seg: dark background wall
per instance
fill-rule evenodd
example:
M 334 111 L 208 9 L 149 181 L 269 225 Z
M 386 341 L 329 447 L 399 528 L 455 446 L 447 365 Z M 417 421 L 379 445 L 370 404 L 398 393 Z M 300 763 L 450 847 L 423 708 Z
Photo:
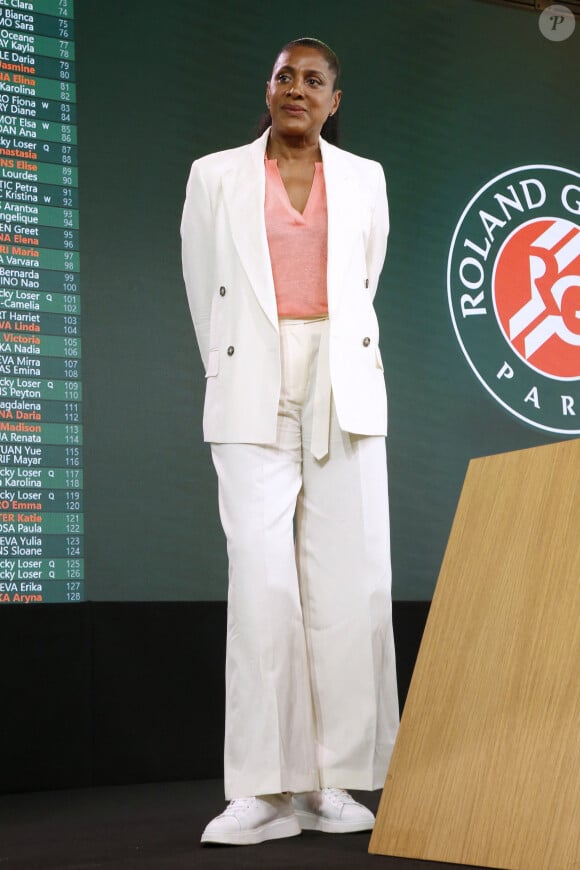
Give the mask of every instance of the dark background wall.
M 290 38 L 313 34 L 332 44 L 343 61 L 343 146 L 385 165 L 393 228 L 377 301 L 390 400 L 389 461 L 396 635 L 402 698 L 405 693 L 469 458 L 548 443 L 561 437 L 524 424 L 497 404 L 475 378 L 459 348 L 447 305 L 446 266 L 453 231 L 466 204 L 487 180 L 516 165 L 554 163 L 577 171 L 580 118 L 576 107 L 580 68 L 579 33 L 561 44 L 542 38 L 534 14 L 472 0 L 437 0 L 294 3 L 290 15 L 253 0 L 215 5 L 188 0 L 79 2 L 76 11 L 77 37 L 84 379 L 86 602 L 78 605 L 11 606 L 0 609 L 0 630 L 3 763 L 0 784 L 4 790 L 221 775 L 226 566 L 213 471 L 201 435 L 202 375 L 181 280 L 178 230 L 187 172 L 195 156 L 249 141 L 264 104 L 264 87 L 277 49 Z
M 2 655 L 0 736 L 4 753 L 0 770 L 0 792 L 156 781 L 220 778 L 223 774 L 224 674 L 226 626 L 226 602 L 126 602 L 104 603 L 86 602 L 82 604 L 35 605 L 0 609 L 0 646 Z M 405 698 L 428 609 L 428 603 L 398 601 L 393 609 L 400 702 Z

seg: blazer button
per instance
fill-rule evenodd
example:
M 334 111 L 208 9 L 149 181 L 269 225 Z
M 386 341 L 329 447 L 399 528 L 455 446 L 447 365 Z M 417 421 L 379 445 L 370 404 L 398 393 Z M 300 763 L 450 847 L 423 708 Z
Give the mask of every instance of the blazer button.
M 222 297 L 226 295 L 226 289 L 224 286 L 220 286 L 219 291 L 220 296 Z
M 368 290 L 369 284 L 369 280 L 367 277 L 365 280 L 365 288 L 367 288 Z
M 232 356 L 234 353 L 234 346 L 229 346 L 227 349 L 227 354 L 228 356 Z
M 365 337 L 362 342 L 362 343 L 364 347 L 368 347 L 370 345 L 371 341 L 372 340 L 368 337 Z

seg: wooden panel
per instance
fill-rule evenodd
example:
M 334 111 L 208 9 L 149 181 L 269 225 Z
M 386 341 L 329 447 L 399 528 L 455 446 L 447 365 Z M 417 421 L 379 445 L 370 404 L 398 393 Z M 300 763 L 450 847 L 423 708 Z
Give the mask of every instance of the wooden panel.
M 374 853 L 517 870 L 578 870 L 580 861 L 580 439 L 539 448 L 473 460 L 469 466 L 439 578 L 398 735 L 369 850 Z

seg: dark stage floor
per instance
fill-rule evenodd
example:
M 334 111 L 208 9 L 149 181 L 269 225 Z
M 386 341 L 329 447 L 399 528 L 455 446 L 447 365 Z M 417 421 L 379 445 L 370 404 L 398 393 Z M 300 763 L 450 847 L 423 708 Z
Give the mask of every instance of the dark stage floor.
M 279 868 L 283 870 L 315 868 L 338 868 L 386 870 L 450 870 L 458 865 L 368 855 L 369 834 L 331 835 L 307 832 L 298 837 L 246 847 L 200 847 L 199 836 L 209 818 L 222 810 L 224 805 L 221 781 L 211 780 L 32 793 L 0 796 L 0 870 L 46 870 L 95 870 L 101 868 L 180 870 L 187 868 Z M 354 793 L 375 811 L 380 793 Z

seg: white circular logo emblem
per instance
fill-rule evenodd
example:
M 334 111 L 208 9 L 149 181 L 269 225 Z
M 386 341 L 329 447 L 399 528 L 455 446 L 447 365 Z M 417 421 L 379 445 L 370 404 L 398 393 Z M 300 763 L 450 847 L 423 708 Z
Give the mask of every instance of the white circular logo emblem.
M 451 315 L 459 343 L 472 369 L 489 393 L 508 411 L 537 428 L 564 434 L 580 434 L 580 173 L 556 166 L 532 165 L 512 169 L 489 181 L 473 198 L 461 216 L 452 239 L 448 263 L 448 295 Z
M 552 4 L 542 11 L 539 17 L 538 23 L 540 31 L 544 37 L 552 41 L 562 41 L 570 37 L 573 33 L 575 29 L 575 17 L 573 12 L 566 6 L 557 4 Z

